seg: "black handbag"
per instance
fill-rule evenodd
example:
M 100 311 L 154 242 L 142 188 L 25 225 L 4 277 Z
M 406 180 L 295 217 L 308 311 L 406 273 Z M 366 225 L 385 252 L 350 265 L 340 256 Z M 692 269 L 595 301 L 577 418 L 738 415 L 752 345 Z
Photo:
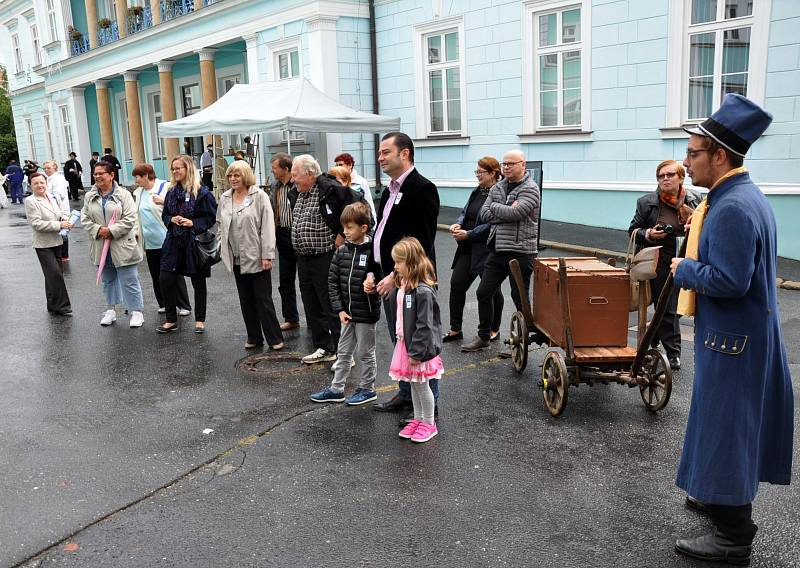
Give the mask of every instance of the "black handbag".
M 221 243 L 216 228 L 216 224 L 209 229 L 202 233 L 195 236 L 195 261 L 198 270 L 203 271 L 208 269 L 221 260 Z

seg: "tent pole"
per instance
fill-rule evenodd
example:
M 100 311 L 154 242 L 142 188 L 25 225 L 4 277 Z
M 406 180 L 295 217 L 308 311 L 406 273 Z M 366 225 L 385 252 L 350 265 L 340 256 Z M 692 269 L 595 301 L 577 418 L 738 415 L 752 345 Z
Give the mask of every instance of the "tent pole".
M 290 143 L 291 137 L 291 131 L 287 130 L 287 154 L 291 156 L 291 141 Z

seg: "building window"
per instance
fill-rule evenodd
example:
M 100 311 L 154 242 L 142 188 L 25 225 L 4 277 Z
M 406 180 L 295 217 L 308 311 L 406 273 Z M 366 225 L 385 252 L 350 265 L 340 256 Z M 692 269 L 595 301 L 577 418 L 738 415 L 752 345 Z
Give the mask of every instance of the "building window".
M 747 96 L 750 44 L 753 10 L 753 0 L 693 0 L 688 30 L 689 56 L 687 77 L 688 81 L 687 117 L 689 121 L 703 119 L 711 115 L 726 93 L 736 93 Z M 716 57 L 716 53 L 721 53 L 721 57 Z
M 279 52 L 275 54 L 276 76 L 281 80 L 294 78 L 300 76 L 300 70 L 299 49 L 295 49 Z
M 460 133 L 461 129 L 460 55 L 459 44 L 459 35 L 457 30 L 451 30 L 446 32 L 428 35 L 424 38 L 426 53 L 425 71 L 428 118 L 428 133 Z
M 241 83 L 242 79 L 241 75 L 238 74 L 219 78 L 218 91 L 220 98 L 226 94 L 232 89 L 234 85 Z M 242 148 L 242 135 L 233 134 L 222 136 L 222 150 L 223 154 L 230 154 L 229 150 Z
M 415 27 L 415 57 L 416 79 L 417 121 L 417 137 L 456 136 L 466 136 L 466 111 L 464 101 L 465 86 L 464 63 L 464 38 L 463 21 L 461 17 L 456 17 L 420 25 Z
M 539 93 L 537 108 L 537 129 L 551 127 L 563 128 L 581 126 L 581 46 L 580 5 L 559 10 L 534 14 L 534 30 L 537 80 L 535 85 Z
M 53 159 L 55 155 L 52 137 L 52 129 L 51 122 L 49 114 L 42 114 L 42 122 L 44 130 L 46 146 L 47 155 L 47 159 Z
M 766 78 L 766 66 L 754 63 L 766 61 L 771 1 L 735 0 L 679 0 L 670 13 L 670 21 L 667 109 L 667 126 L 676 127 L 701 121 L 712 114 L 726 93 L 736 93 L 744 95 L 758 103 L 763 103 Z
M 29 118 L 25 118 L 26 135 L 27 133 L 30 160 L 37 161 L 35 142 L 33 127 L 33 121 Z
M 13 52 L 14 52 L 15 70 L 16 73 L 21 73 L 24 69 L 23 65 L 21 49 L 19 41 L 19 34 L 12 34 L 11 36 Z
M 526 3 L 525 32 L 523 66 L 524 129 L 528 132 L 545 132 L 555 130 L 574 130 L 589 131 L 590 73 L 590 21 L 590 8 L 586 1 L 565 0 L 561 1 L 533 0 Z
M 183 116 L 186 117 L 198 112 L 202 109 L 202 99 L 199 84 L 196 83 L 192 84 L 181 86 L 181 93 Z M 204 149 L 203 137 L 185 137 L 183 144 L 184 146 L 183 151 L 186 155 L 198 157 L 203 153 Z
M 34 62 L 35 66 L 39 66 L 42 64 L 41 51 L 41 44 L 38 32 L 38 27 L 34 23 L 30 28 L 33 50 L 34 58 Z
M 55 0 L 47 0 L 46 3 L 47 13 L 47 17 L 49 29 L 50 37 L 51 41 L 57 41 L 58 39 L 57 33 L 58 27 L 58 22 L 55 5 Z
M 162 121 L 162 115 L 160 97 L 160 93 L 152 93 L 149 97 L 150 117 L 151 147 L 151 151 L 153 159 L 161 159 L 165 158 L 165 154 L 163 144 L 163 140 L 158 134 L 158 126 Z
M 69 109 L 68 105 L 59 105 L 59 111 L 63 130 L 65 146 L 67 153 L 74 151 L 74 145 L 71 127 L 71 121 Z

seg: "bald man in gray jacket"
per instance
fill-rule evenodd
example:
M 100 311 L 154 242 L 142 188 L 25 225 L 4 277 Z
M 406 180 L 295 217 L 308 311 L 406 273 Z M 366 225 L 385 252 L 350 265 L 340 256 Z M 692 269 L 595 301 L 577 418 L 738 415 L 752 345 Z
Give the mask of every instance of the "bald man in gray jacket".
M 540 189 L 526 170 L 526 160 L 523 152 L 514 150 L 505 154 L 501 165 L 504 178 L 492 187 L 482 208 L 481 215 L 491 226 L 487 245 L 489 253 L 477 293 L 479 316 L 478 336 L 472 341 L 462 346 L 462 352 L 480 351 L 489 347 L 493 309 L 493 297 L 509 274 L 509 262 L 514 259 L 518 260 L 525 286 L 524 294 L 529 293 L 534 258 L 537 254 L 538 220 L 540 204 Z M 512 280 L 512 297 L 518 311 L 521 307 L 520 292 Z

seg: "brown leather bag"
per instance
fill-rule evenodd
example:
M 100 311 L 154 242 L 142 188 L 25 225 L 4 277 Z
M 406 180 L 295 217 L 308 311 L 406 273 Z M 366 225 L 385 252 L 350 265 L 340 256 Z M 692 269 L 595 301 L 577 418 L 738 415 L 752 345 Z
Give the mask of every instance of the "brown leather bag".
M 625 271 L 628 272 L 630 281 L 630 300 L 629 311 L 634 312 L 639 309 L 640 289 L 641 285 L 645 287 L 645 293 L 644 297 L 645 305 L 649 305 L 652 301 L 652 294 L 649 280 L 655 278 L 656 274 L 656 269 L 660 254 L 661 246 L 647 247 L 634 254 L 635 248 L 635 238 L 636 230 L 631 234 L 626 255 Z

